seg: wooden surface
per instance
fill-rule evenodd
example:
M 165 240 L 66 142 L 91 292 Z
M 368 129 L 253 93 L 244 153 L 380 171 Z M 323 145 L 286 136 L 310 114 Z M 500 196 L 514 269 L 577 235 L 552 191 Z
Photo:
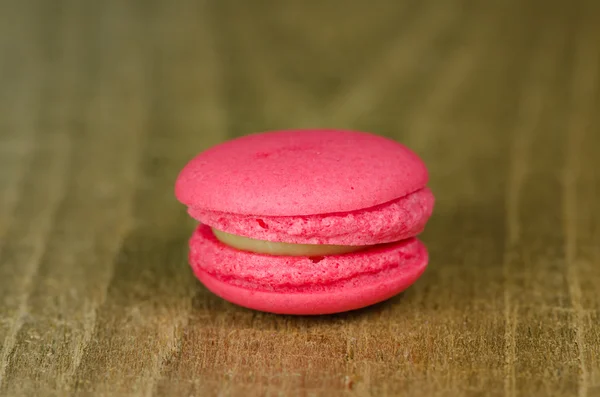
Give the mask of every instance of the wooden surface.
M 251 1 L 0 0 L 0 396 L 402 396 L 600 396 L 600 3 L 596 1 L 489 0 Z M 419 152 L 430 166 L 432 187 L 438 198 L 436 212 L 423 236 L 431 252 L 431 265 L 422 279 L 403 295 L 365 311 L 316 318 L 299 318 L 256 313 L 230 305 L 207 292 L 194 278 L 186 262 L 186 243 L 194 224 L 173 196 L 173 182 L 180 168 L 197 152 L 231 137 L 262 130 L 313 126 L 364 129 L 397 138 Z

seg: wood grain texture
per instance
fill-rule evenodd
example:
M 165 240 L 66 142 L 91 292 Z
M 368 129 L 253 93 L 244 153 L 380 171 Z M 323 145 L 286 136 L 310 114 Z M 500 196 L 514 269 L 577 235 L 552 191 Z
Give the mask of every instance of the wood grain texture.
M 0 396 L 508 396 L 600 397 L 600 5 L 597 1 L 494 0 L 321 2 L 205 0 L 155 1 L 0 0 L 0 217 Z M 268 315 L 236 307 L 213 296 L 194 279 L 186 261 L 187 240 L 194 224 L 173 196 L 173 183 L 180 168 L 196 153 L 226 139 L 257 131 L 299 127 L 359 128 L 392 137 L 414 148 L 428 162 L 437 209 L 423 237 L 431 252 L 431 265 L 423 278 L 404 294 L 374 307 L 355 312 L 315 318 Z

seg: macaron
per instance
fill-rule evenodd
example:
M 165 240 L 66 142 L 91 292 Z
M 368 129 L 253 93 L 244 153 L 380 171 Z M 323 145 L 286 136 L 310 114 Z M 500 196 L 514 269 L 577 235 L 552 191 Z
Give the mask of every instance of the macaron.
M 181 171 L 175 185 L 176 197 L 199 223 L 189 242 L 189 260 L 195 275 L 213 293 L 230 302 L 251 309 L 279 314 L 308 315 L 331 314 L 363 308 L 389 299 L 412 285 L 424 272 L 428 263 L 428 253 L 423 243 L 416 238 L 423 230 L 434 209 L 434 196 L 427 186 L 428 174 L 425 164 L 412 150 L 394 140 L 366 132 L 339 130 L 286 130 L 252 134 L 221 143 L 197 155 Z

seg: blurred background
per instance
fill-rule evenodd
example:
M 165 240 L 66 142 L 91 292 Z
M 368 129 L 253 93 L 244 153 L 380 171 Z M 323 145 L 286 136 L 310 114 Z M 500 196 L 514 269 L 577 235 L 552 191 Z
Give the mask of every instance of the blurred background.
M 600 89 L 600 3 L 593 0 L 415 0 L 325 1 L 261 0 L 0 0 L 0 395 L 331 396 L 600 396 L 600 172 Z M 437 209 L 423 237 L 431 252 L 430 270 L 409 291 L 385 303 L 359 312 L 316 318 L 277 316 L 241 309 L 212 296 L 195 280 L 187 264 L 187 240 L 194 225 L 172 193 L 178 171 L 195 154 L 221 141 L 258 131 L 316 127 L 359 129 L 391 137 L 414 149 L 428 163 Z

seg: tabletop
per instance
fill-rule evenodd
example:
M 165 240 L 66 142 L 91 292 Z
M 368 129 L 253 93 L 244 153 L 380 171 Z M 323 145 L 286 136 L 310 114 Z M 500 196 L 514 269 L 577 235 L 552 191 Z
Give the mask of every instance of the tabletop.
M 290 1 L 180 0 L 0 0 L 0 353 L 0 395 L 5 396 L 525 396 L 600 397 L 600 2 L 593 0 L 450 0 Z M 429 166 L 431 187 L 437 198 L 436 210 L 423 236 L 432 257 L 425 275 L 406 292 L 382 304 L 349 313 L 316 317 L 279 316 L 246 310 L 215 297 L 194 278 L 187 262 L 187 241 L 195 223 L 173 196 L 173 184 L 180 169 L 193 155 L 224 140 L 258 131 L 314 127 L 357 129 L 392 137 L 415 150 Z

